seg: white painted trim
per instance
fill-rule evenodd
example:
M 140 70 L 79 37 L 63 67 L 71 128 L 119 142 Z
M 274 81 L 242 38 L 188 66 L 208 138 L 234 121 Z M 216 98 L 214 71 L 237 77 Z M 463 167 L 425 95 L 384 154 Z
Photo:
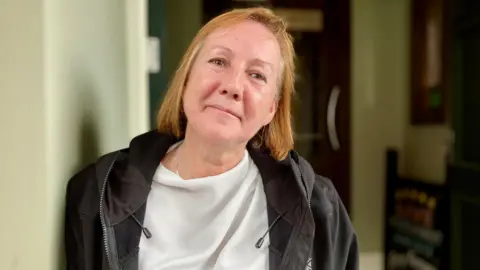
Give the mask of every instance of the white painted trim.
M 148 15 L 147 10 L 148 6 L 147 0 L 134 0 L 136 1 L 125 0 L 126 18 L 126 31 L 127 53 L 127 74 L 128 108 L 128 127 L 129 137 L 131 138 L 150 129 L 149 108 L 149 89 L 147 65 L 147 57 Z
M 383 253 L 381 252 L 361 252 L 359 255 L 359 270 L 384 270 L 383 259 Z

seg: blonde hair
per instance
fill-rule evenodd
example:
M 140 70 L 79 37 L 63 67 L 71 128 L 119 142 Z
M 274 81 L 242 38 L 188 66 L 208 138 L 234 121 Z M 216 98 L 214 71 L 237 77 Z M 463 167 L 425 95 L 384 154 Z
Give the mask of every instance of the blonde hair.
M 182 101 L 188 76 L 193 63 L 202 45 L 202 43 L 208 35 L 218 29 L 227 27 L 247 20 L 251 20 L 260 23 L 272 32 L 276 37 L 280 47 L 283 63 L 282 61 L 283 70 L 280 85 L 277 110 L 271 122 L 267 125 L 261 128 L 257 134 L 250 140 L 252 146 L 258 148 L 267 147 L 270 151 L 270 155 L 279 160 L 284 159 L 293 147 L 294 142 L 291 124 L 291 101 L 294 90 L 295 69 L 294 60 L 295 55 L 291 37 L 287 31 L 286 23 L 269 9 L 259 7 L 255 8 L 237 9 L 222 14 L 214 18 L 201 28 L 186 51 L 169 87 L 157 115 L 157 127 L 160 132 L 172 134 L 179 138 L 185 135 L 186 124 L 187 120 L 182 107 L 183 103 Z

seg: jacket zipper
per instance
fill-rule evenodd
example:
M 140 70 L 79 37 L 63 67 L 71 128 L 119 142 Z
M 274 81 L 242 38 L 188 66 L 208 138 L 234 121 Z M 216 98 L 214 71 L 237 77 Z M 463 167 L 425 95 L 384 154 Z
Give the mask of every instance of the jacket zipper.
M 114 157 L 114 158 L 110 165 L 104 178 L 104 180 L 101 192 L 100 199 L 100 208 L 99 212 L 101 221 L 103 237 L 104 248 L 106 253 L 107 260 L 109 269 L 112 269 L 112 263 L 109 250 L 108 239 L 107 227 L 104 215 L 105 215 L 103 201 L 104 203 L 104 196 L 106 188 L 108 177 L 110 173 L 117 158 L 118 154 Z
M 306 200 L 307 200 L 309 208 L 311 207 L 311 205 L 309 193 L 308 186 L 304 178 L 303 171 L 300 165 L 300 161 L 297 152 L 293 151 L 291 153 L 291 159 L 295 160 L 294 161 L 294 162 L 298 168 L 300 175 L 301 180 L 304 187 Z
M 304 178 L 303 172 L 301 167 L 300 164 L 297 164 L 300 174 L 301 180 L 305 188 L 305 196 L 307 200 L 308 204 L 308 207 L 311 208 L 311 205 L 309 193 L 307 184 Z
M 305 187 L 306 193 L 306 197 L 308 205 L 308 210 L 306 211 L 310 211 L 311 207 L 311 196 L 309 193 L 307 184 L 304 178 L 303 172 L 300 166 L 300 164 L 297 164 L 300 172 L 301 179 Z M 305 268 L 305 270 L 311 270 L 312 268 L 312 251 L 310 248 L 307 262 Z

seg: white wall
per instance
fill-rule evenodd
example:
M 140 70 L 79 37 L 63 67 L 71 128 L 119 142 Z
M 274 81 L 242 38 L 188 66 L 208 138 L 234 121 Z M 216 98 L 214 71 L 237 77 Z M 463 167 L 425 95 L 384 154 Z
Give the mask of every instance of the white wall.
M 46 127 L 45 108 L 44 49 L 43 22 L 42 1 L 1 0 L 0 5 L 0 121 L 1 125 L 0 140 L 0 170 L 2 174 L 0 178 L 0 240 L 2 244 L 0 248 L 0 269 L 48 269 L 48 259 L 43 251 L 44 244 L 50 240 L 44 232 L 48 225 L 45 218 L 47 213 L 46 202 L 47 195 L 46 176 Z
M 406 132 L 406 141 L 404 154 L 405 166 L 405 175 L 410 177 L 428 182 L 437 183 L 444 183 L 446 179 L 446 159 L 452 137 L 451 129 L 446 125 L 416 126 L 408 125 Z
M 360 248 L 361 252 L 381 252 L 383 244 L 383 222 L 385 178 L 385 154 L 387 147 L 396 147 L 403 151 L 405 138 L 405 130 L 407 123 L 407 106 L 409 79 L 409 26 L 408 22 L 409 6 L 408 1 L 400 0 L 354 0 L 352 4 L 352 116 L 352 167 L 353 221 L 359 237 Z M 367 262 L 373 261 L 368 258 Z
M 0 181 L 0 202 L 2 206 L 1 239 L 4 244 L 0 252 L 1 269 L 62 269 L 63 217 L 65 186 L 72 174 L 99 155 L 115 149 L 126 147 L 130 138 L 143 131 L 147 123 L 146 104 L 142 115 L 137 109 L 143 105 L 140 98 L 133 104 L 128 97 L 146 89 L 133 89 L 133 82 L 142 76 L 141 71 L 128 69 L 127 63 L 142 63 L 142 55 L 133 53 L 128 37 L 141 36 L 141 22 L 127 32 L 127 16 L 136 16 L 141 19 L 142 10 L 133 14 L 125 9 L 127 1 L 111 0 L 100 1 L 94 0 L 59 0 L 29 1 L 10 0 L 0 2 L 0 69 L 1 121 L 3 126 L 0 138 L 2 153 L 11 153 L 3 156 L 1 161 L 3 175 Z
M 149 86 L 147 64 L 147 35 L 148 31 L 147 12 L 148 5 L 147 0 L 137 0 L 135 1 L 125 1 L 126 20 L 125 21 L 127 48 L 127 76 L 129 112 L 129 136 L 133 137 L 146 130 L 150 129 L 149 109 Z
M 107 1 L 87 0 L 79 1 L 51 0 L 46 11 L 47 38 L 46 53 L 48 61 L 47 70 L 47 88 L 48 150 L 49 162 L 47 182 L 50 213 L 49 220 L 51 233 L 58 244 L 63 241 L 63 235 L 55 233 L 61 231 L 63 209 L 59 208 L 63 204 L 65 181 L 76 171 L 99 155 L 128 145 L 129 137 L 127 74 L 127 53 L 125 24 L 126 18 L 125 1 L 111 0 Z M 62 254 L 54 241 L 52 248 L 53 262 L 58 261 Z

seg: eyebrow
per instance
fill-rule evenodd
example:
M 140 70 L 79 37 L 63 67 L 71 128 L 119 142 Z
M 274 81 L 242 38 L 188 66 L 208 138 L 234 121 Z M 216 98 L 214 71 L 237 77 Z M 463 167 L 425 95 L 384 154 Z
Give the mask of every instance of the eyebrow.
M 265 66 L 266 66 L 273 70 L 273 64 L 269 62 L 263 60 L 259 58 L 255 58 L 252 60 L 248 62 L 250 62 L 256 65 Z M 218 50 L 225 51 L 229 54 L 234 54 L 232 50 L 229 48 L 224 46 L 218 45 L 217 46 L 213 46 L 210 50 L 210 51 L 214 51 Z
M 258 58 L 255 58 L 255 59 L 251 61 L 253 63 L 257 65 L 263 66 L 267 66 L 269 69 L 273 70 L 273 64 L 269 62 L 262 60 Z
M 233 54 L 233 51 L 229 48 L 224 46 L 218 45 L 217 46 L 213 46 L 210 50 L 210 51 L 214 51 L 218 50 L 225 51 L 231 54 Z

